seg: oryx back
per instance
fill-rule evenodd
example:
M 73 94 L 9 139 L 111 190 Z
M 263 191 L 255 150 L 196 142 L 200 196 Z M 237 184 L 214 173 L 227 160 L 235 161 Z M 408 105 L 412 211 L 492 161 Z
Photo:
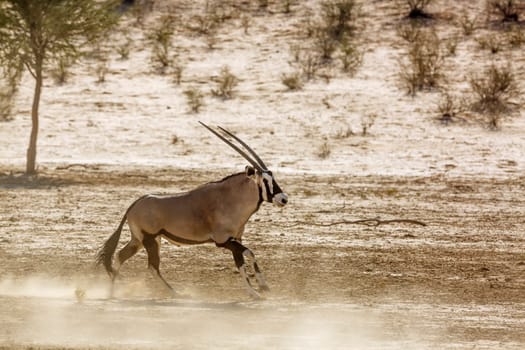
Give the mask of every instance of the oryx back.
M 257 183 L 243 172 L 232 175 L 220 181 L 205 184 L 192 191 L 175 195 L 148 195 L 141 200 L 128 212 L 128 223 L 133 234 L 140 240 L 146 235 L 161 235 L 173 243 L 178 244 L 197 244 L 211 242 L 223 243 L 229 237 L 240 238 L 245 224 L 251 215 L 256 211 L 259 193 Z

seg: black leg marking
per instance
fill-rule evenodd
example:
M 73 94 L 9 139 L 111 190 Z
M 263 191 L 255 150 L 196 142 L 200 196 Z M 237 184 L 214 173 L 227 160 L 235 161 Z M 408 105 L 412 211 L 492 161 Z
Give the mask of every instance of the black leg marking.
M 219 247 L 225 248 L 231 251 L 237 268 L 240 268 L 244 263 L 244 258 L 243 253 L 247 248 L 245 247 L 240 243 L 232 238 L 231 237 L 228 241 L 222 244 L 215 244 Z
M 245 281 L 248 288 L 249 293 L 256 298 L 260 298 L 260 296 L 253 288 L 246 271 L 246 267 L 245 263 L 244 256 L 245 255 L 252 261 L 255 274 L 259 287 L 263 290 L 269 290 L 269 289 L 260 270 L 260 269 L 255 260 L 255 257 L 251 251 L 246 247 L 239 242 L 231 238 L 223 244 L 215 244 L 219 247 L 223 247 L 231 251 L 233 255 L 236 265 Z

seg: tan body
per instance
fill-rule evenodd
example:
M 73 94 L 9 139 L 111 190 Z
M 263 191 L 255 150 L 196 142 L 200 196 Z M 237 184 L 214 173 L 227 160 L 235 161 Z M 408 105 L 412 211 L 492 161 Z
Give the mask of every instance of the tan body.
M 249 293 L 255 297 L 261 296 L 251 285 L 246 269 L 245 258 L 250 260 L 257 282 L 262 291 L 268 288 L 252 252 L 240 242 L 246 223 L 253 213 L 257 211 L 263 201 L 282 207 L 288 203 L 288 195 L 283 192 L 262 160 L 245 142 L 225 129 L 218 127 L 219 131 L 214 130 L 201 122 L 206 128 L 242 155 L 253 166 L 247 166 L 244 172 L 229 176 L 219 181 L 205 184 L 189 192 L 173 195 L 147 195 L 138 199 L 128 208 L 117 229 L 106 241 L 97 255 L 97 262 L 103 265 L 114 282 L 123 263 L 144 247 L 147 251 L 149 268 L 171 291 L 172 289 L 160 274 L 160 246 L 162 237 L 176 245 L 214 243 L 219 247 L 230 250 Z M 131 233 L 131 240 L 119 251 L 117 263 L 113 267 L 113 256 L 116 251 L 123 227 L 127 220 Z M 251 157 L 226 138 L 231 137 L 250 153 Z
M 129 225 L 133 235 L 141 241 L 144 234 L 157 234 L 164 230 L 182 240 L 177 242 L 164 235 L 165 238 L 176 244 L 183 244 L 183 240 L 191 241 L 195 244 L 208 242 L 212 241 L 221 244 L 231 237 L 235 239 L 241 239 L 245 224 L 258 207 L 259 191 L 256 182 L 243 172 L 229 177 L 222 181 L 209 183 L 183 194 L 164 196 L 149 195 L 138 201 L 130 210 L 127 216 Z

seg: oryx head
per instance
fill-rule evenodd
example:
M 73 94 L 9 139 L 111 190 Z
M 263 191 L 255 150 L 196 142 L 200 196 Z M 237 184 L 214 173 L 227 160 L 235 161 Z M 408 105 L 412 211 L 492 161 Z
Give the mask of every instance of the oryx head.
M 282 207 L 288 203 L 288 195 L 284 193 L 276 181 L 272 173 L 261 159 L 246 143 L 229 131 L 217 125 L 218 130 L 222 132 L 225 136 L 222 135 L 205 124 L 201 122 L 198 122 L 201 124 L 244 157 L 251 165 L 246 167 L 246 174 L 249 176 L 254 176 L 255 180 L 259 187 L 261 197 L 264 201 L 275 204 L 277 206 Z M 239 147 L 231 142 L 227 137 L 230 137 L 236 141 L 250 153 L 252 157 L 251 157 Z

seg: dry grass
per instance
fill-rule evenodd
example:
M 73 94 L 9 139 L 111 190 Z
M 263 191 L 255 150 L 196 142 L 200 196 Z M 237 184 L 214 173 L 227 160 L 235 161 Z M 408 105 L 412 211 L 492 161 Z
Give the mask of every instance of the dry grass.
M 496 17 L 500 20 L 504 22 L 518 22 L 519 18 L 518 6 L 517 5 L 518 1 L 514 0 L 487 0 L 487 7 L 488 15 L 491 16 L 491 15 Z
M 66 83 L 70 76 L 70 71 L 71 63 L 65 58 L 61 58 L 56 62 L 56 66 L 51 71 L 51 76 L 56 85 L 62 85 Z
M 469 80 L 470 85 L 474 96 L 474 101 L 472 104 L 472 110 L 490 115 L 498 115 L 502 113 L 507 112 L 511 109 L 511 100 L 520 94 L 515 75 L 510 65 L 499 67 L 493 64 L 480 75 L 472 75 Z
M 441 41 L 433 30 L 420 30 L 419 33 L 414 35 L 415 41 L 408 43 L 407 54 L 407 61 L 401 64 L 400 78 L 403 85 L 409 94 L 414 96 L 418 91 L 432 89 L 438 87 L 444 78 L 443 70 L 444 60 L 444 56 L 441 50 Z
M 317 157 L 321 159 L 326 159 L 330 156 L 331 152 L 331 148 L 329 144 L 325 140 L 319 147 L 319 148 L 316 153 Z
M 195 113 L 199 113 L 201 109 L 204 105 L 204 95 L 201 90 L 195 87 L 191 87 L 183 92 L 187 99 L 188 106 L 190 107 L 190 112 Z
M 465 36 L 469 36 L 472 35 L 477 28 L 478 26 L 476 17 L 471 18 L 466 15 L 463 15 L 459 21 L 459 24 L 462 29 Z
M 406 0 L 406 2 L 409 8 L 409 12 L 408 17 L 413 19 L 424 18 L 428 18 L 431 16 L 425 11 L 426 7 L 434 0 Z
M 467 103 L 463 100 L 453 95 L 447 91 L 444 91 L 441 95 L 440 99 L 437 105 L 438 121 L 444 124 L 448 124 L 454 122 L 458 120 L 461 113 L 465 111 Z
M 303 85 L 301 74 L 298 72 L 292 72 L 294 73 L 286 74 L 282 74 L 281 77 L 281 82 L 290 90 L 298 90 L 302 89 Z
M 160 18 L 158 25 L 152 29 L 148 35 L 148 39 L 152 46 L 152 52 L 151 61 L 153 66 L 159 73 L 164 74 L 172 63 L 173 58 L 172 55 L 172 38 L 174 33 L 175 19 L 172 15 L 165 15 Z
M 234 94 L 234 88 L 239 84 L 239 80 L 231 71 L 230 66 L 223 66 L 221 70 L 220 74 L 216 81 L 216 89 L 212 89 L 212 94 L 217 97 L 224 99 L 231 99 Z

